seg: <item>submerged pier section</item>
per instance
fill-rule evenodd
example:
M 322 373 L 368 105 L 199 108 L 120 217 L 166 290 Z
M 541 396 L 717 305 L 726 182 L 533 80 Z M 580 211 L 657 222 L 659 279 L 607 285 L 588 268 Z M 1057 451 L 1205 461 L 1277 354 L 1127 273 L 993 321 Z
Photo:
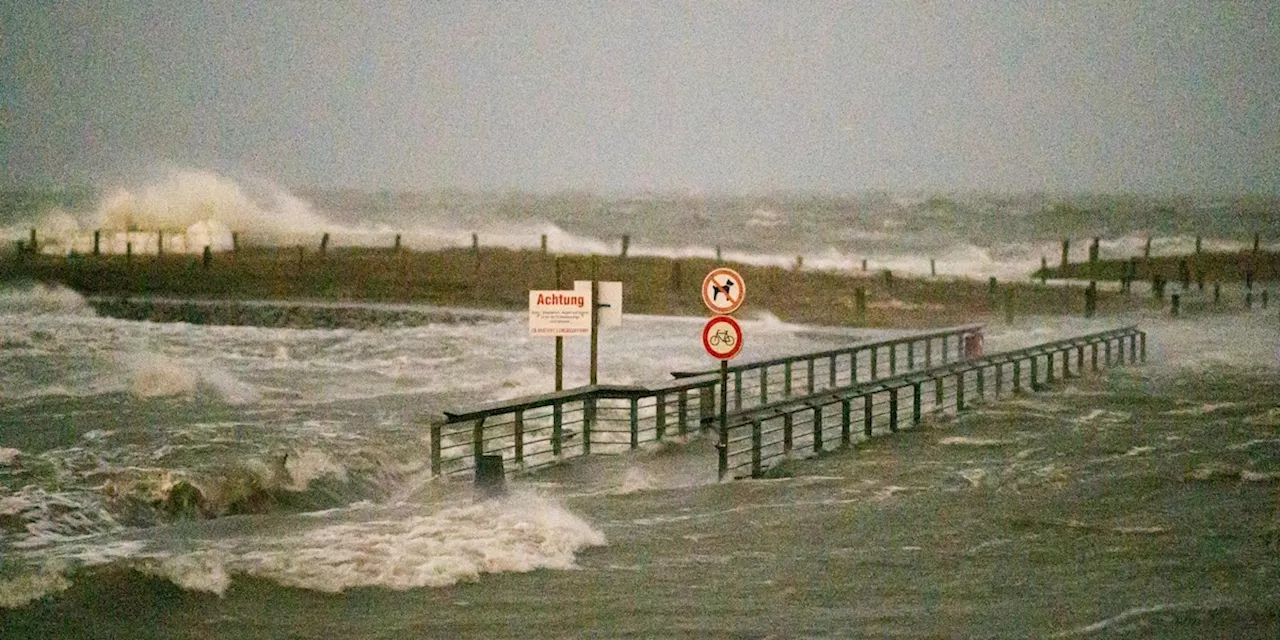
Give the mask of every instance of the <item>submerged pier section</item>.
M 967 325 L 834 349 L 746 363 L 729 367 L 726 428 L 718 425 L 719 371 L 675 372 L 673 380 L 649 386 L 596 385 L 497 402 L 451 412 L 431 425 L 431 469 L 434 476 L 464 475 L 502 467 L 508 472 L 533 470 L 579 456 L 625 453 L 647 443 L 711 431 L 717 436 L 719 478 L 759 477 L 781 462 L 853 445 L 857 441 L 917 424 L 928 414 L 965 411 L 973 402 L 1029 391 L 1108 367 L 1146 362 L 1146 334 L 1133 325 L 994 354 L 981 354 L 982 325 Z

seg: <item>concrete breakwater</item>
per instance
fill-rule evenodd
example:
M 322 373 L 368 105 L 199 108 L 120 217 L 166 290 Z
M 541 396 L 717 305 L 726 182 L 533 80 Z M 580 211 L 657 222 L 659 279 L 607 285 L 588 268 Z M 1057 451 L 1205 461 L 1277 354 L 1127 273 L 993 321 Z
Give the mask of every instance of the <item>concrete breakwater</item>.
M 330 329 L 343 328 L 359 330 L 421 326 L 432 324 L 482 323 L 496 321 L 498 316 L 493 313 L 460 311 L 440 308 L 350 303 L 315 302 L 158 299 L 153 298 L 104 297 L 90 299 L 89 303 L 99 315 L 128 320 L 159 322 L 177 322 L 206 325 L 250 326 L 307 329 Z

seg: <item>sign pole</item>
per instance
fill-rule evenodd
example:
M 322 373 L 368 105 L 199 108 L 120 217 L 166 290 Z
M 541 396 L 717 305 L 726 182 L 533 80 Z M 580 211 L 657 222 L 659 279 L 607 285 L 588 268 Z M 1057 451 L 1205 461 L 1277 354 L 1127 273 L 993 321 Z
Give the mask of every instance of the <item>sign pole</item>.
M 597 304 L 598 294 L 598 283 L 594 278 L 591 282 L 591 322 L 590 345 L 590 367 L 589 384 L 593 386 L 597 384 L 598 376 L 598 341 L 599 305 Z
M 563 350 L 564 340 L 562 335 L 555 335 L 555 390 L 560 392 L 563 388 Z M 561 264 L 560 257 L 557 255 L 554 262 L 555 266 L 555 287 L 557 290 L 561 289 Z
M 723 480 L 728 470 L 728 455 L 727 406 L 728 394 L 727 390 L 728 376 L 728 360 L 721 360 L 720 375 L 720 399 L 718 453 L 718 479 Z

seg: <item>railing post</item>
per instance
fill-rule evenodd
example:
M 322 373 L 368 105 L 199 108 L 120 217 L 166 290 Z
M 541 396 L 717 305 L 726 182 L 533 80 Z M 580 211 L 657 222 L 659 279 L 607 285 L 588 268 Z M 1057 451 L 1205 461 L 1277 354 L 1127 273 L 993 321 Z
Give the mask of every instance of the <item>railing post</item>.
M 1130 350 L 1130 364 L 1137 364 L 1137 336 L 1134 334 L 1130 334 L 1129 336 Z
M 743 377 L 742 370 L 740 369 L 734 371 L 734 384 L 735 410 L 741 411 L 742 407 L 742 381 Z
M 1098 365 L 1098 342 L 1093 342 L 1090 344 L 1091 348 L 1091 369 L 1093 372 L 1097 372 L 1099 368 Z
M 864 396 L 864 422 L 863 429 L 865 437 L 869 439 L 872 435 L 873 427 L 873 421 L 872 392 L 867 392 Z
M 768 400 L 768 375 L 767 377 L 768 365 L 760 367 L 760 404 L 763 405 L 767 404 Z
M 513 427 L 514 451 L 514 463 L 518 469 L 523 465 L 523 447 L 524 443 L 523 414 L 523 409 L 515 411 Z
M 1039 391 L 1038 356 L 1033 354 L 1030 358 L 1030 389 L 1034 392 Z
M 1145 363 L 1146 361 L 1146 332 L 1139 333 L 1140 351 L 1140 362 Z
M 935 403 L 934 401 L 935 410 L 945 408 L 944 403 L 943 384 L 943 380 L 941 376 L 934 378 Z
M 963 370 L 956 375 L 956 407 L 957 413 L 965 410 L 964 393 L 964 387 L 965 383 Z
M 1105 366 L 1110 367 L 1112 364 L 1112 351 L 1111 340 L 1109 337 L 1104 339 L 1105 357 Z
M 833 389 L 837 387 L 837 359 L 835 355 L 829 357 L 828 378 L 828 388 Z
M 941 360 L 942 364 L 947 364 L 949 360 L 949 346 L 948 348 L 949 336 L 943 334 L 942 339 Z
M 1046 385 L 1051 386 L 1055 383 L 1055 375 L 1054 370 L 1055 364 L 1055 353 L 1051 351 L 1046 354 Z
M 897 374 L 897 344 L 891 344 L 888 346 L 889 352 L 889 359 L 890 375 L 892 376 Z
M 1021 393 L 1022 389 L 1021 372 L 1021 360 L 1015 359 L 1013 362 L 1013 377 L 1014 393 L 1017 394 Z
M 583 455 L 589 455 L 591 446 L 591 438 L 596 412 L 596 398 L 584 398 L 583 411 L 582 441 Z
M 998 399 L 1003 394 L 1003 363 L 998 363 L 995 368 L 996 374 L 996 383 L 995 394 Z
M 814 407 L 813 423 L 814 427 L 813 440 L 814 453 L 820 453 L 823 449 L 823 443 L 822 408 L 820 405 Z
M 842 417 L 841 428 L 841 444 L 846 447 L 850 445 L 851 439 L 851 400 L 848 398 L 843 398 L 841 402 Z
M 783 428 L 783 440 L 784 454 L 789 455 L 792 450 L 793 444 L 793 414 L 789 412 L 783 414 L 784 421 Z
M 858 354 L 861 349 L 854 349 L 850 355 L 850 384 L 853 385 L 857 383 L 858 379 Z
M 686 434 L 687 430 L 688 394 L 688 388 L 680 390 L 678 397 L 678 433 L 682 436 Z
M 985 394 L 984 367 L 978 366 L 976 373 L 977 377 L 976 384 L 977 384 L 976 389 L 977 395 L 980 402 L 985 399 Z
M 552 444 L 552 453 L 559 460 L 562 455 L 563 429 L 563 403 L 556 402 L 552 404 L 553 415 L 552 436 L 551 440 Z
M 869 380 L 876 380 L 878 377 L 878 368 L 877 355 L 878 349 L 875 345 L 870 348 L 870 366 L 869 364 L 870 371 Z
M 638 407 L 639 397 L 632 397 L 629 402 L 630 442 L 630 448 L 634 450 L 638 448 L 639 440 L 639 432 Z
M 813 358 L 809 358 L 807 362 L 807 375 L 808 383 L 807 381 L 808 394 L 813 395 L 815 391 L 815 383 L 814 379 L 815 373 L 815 363 Z
M 753 478 L 760 478 L 762 474 L 761 464 L 762 452 L 762 427 L 761 420 L 757 418 L 752 421 L 751 473 Z
M 915 368 L 914 348 L 915 340 L 911 340 L 907 342 L 907 366 L 909 370 L 914 370 Z
M 484 454 L 483 425 L 486 418 L 482 417 L 475 420 L 473 427 L 473 441 L 472 445 L 475 468 L 478 469 L 480 463 L 480 459 Z
M 792 394 L 792 362 L 788 359 L 784 364 L 784 383 L 785 387 L 783 397 L 790 397 Z
M 662 441 L 665 435 L 666 409 L 665 393 L 658 392 L 655 396 L 655 440 Z
M 912 424 L 917 426 L 921 422 L 922 396 L 921 384 L 917 382 L 913 384 L 913 401 Z
M 894 388 L 889 390 L 890 395 L 889 422 L 890 431 L 896 433 L 898 430 L 898 388 Z
M 933 338 L 931 337 L 925 340 L 925 364 L 926 368 L 930 368 L 932 365 L 932 348 Z
M 1084 346 L 1082 345 L 1077 347 L 1077 376 L 1083 376 L 1085 372 L 1084 359 Z
M 431 450 L 431 468 L 432 476 L 441 476 L 442 456 L 441 452 L 442 440 L 442 423 L 435 421 L 430 426 Z

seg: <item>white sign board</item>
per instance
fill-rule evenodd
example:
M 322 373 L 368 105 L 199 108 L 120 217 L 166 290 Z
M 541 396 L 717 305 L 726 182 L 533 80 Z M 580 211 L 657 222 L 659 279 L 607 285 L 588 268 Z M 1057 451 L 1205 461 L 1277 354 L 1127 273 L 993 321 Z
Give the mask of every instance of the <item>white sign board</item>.
M 590 283 L 584 288 L 576 281 L 574 290 L 529 290 L 529 322 L 530 336 L 591 335 L 591 308 L 592 302 Z
M 616 327 L 622 325 L 622 283 L 614 281 L 602 281 L 597 283 L 598 305 L 598 325 L 602 327 Z

